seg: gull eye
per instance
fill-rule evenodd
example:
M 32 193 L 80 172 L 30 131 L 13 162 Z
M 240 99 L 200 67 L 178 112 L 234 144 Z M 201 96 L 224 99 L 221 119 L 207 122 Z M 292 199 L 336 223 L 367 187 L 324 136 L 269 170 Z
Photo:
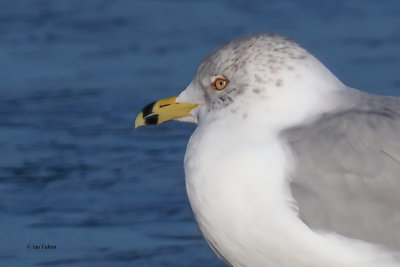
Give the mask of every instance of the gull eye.
M 216 78 L 212 84 L 212 86 L 214 89 L 219 91 L 224 89 L 229 83 L 229 80 L 228 79 L 219 77 L 220 78 Z

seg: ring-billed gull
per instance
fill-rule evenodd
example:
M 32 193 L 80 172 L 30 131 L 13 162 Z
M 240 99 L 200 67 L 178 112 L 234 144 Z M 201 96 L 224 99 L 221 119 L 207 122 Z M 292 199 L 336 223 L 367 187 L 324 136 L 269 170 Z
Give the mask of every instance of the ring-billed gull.
M 136 119 L 135 126 L 158 124 L 171 119 L 195 122 L 197 126 L 188 144 L 184 161 L 187 191 L 193 212 L 203 235 L 214 252 L 226 263 L 233 266 L 400 266 L 400 98 L 372 95 L 347 87 L 314 57 L 293 41 L 281 36 L 269 34 L 258 34 L 240 38 L 225 44 L 210 54 L 202 61 L 192 82 L 179 96 L 155 102 L 145 107 Z

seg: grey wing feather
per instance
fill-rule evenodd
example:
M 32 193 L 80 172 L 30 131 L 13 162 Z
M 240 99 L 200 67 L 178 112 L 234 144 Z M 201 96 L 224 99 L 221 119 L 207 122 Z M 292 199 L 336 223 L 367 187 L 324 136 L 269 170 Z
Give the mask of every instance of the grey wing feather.
M 295 200 L 299 209 L 299 216 L 310 228 L 324 231 L 331 232 L 385 246 L 390 249 L 400 251 L 400 98 L 369 96 L 361 103 L 351 108 L 324 115 L 318 120 L 305 126 L 289 129 L 282 133 L 287 140 L 295 155 L 297 162 L 290 186 Z

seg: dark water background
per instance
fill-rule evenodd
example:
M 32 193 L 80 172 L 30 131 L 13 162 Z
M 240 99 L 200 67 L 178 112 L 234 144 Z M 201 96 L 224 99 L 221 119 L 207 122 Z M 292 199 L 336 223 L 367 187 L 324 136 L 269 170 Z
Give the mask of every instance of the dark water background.
M 400 95 L 400 0 L 357 1 L 353 0 L 333 1 L 306 0 L 234 1 L 155 1 L 109 0 L 54 1 L 0 0 L 0 266 L 222 266 L 203 240 L 194 222 L 186 196 L 183 169 L 183 160 L 186 144 L 195 126 L 171 122 L 154 128 L 133 129 L 133 121 L 138 111 L 150 101 L 178 94 L 190 82 L 199 62 L 213 48 L 235 37 L 251 32 L 274 32 L 290 36 L 307 48 L 333 71 L 346 84 L 370 92 L 388 95 Z M 34 250 L 26 245 L 56 244 L 56 250 Z

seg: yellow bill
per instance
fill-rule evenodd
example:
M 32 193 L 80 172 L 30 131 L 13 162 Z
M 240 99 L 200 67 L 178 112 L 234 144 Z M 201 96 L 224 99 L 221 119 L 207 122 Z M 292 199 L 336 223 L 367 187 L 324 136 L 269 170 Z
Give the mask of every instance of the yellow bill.
M 177 103 L 176 100 L 177 97 L 170 97 L 172 98 L 163 99 L 152 103 L 146 106 L 138 115 L 135 121 L 135 128 L 148 125 L 156 125 L 167 121 L 189 116 L 193 116 L 189 112 L 196 107 L 196 104 L 182 103 Z

